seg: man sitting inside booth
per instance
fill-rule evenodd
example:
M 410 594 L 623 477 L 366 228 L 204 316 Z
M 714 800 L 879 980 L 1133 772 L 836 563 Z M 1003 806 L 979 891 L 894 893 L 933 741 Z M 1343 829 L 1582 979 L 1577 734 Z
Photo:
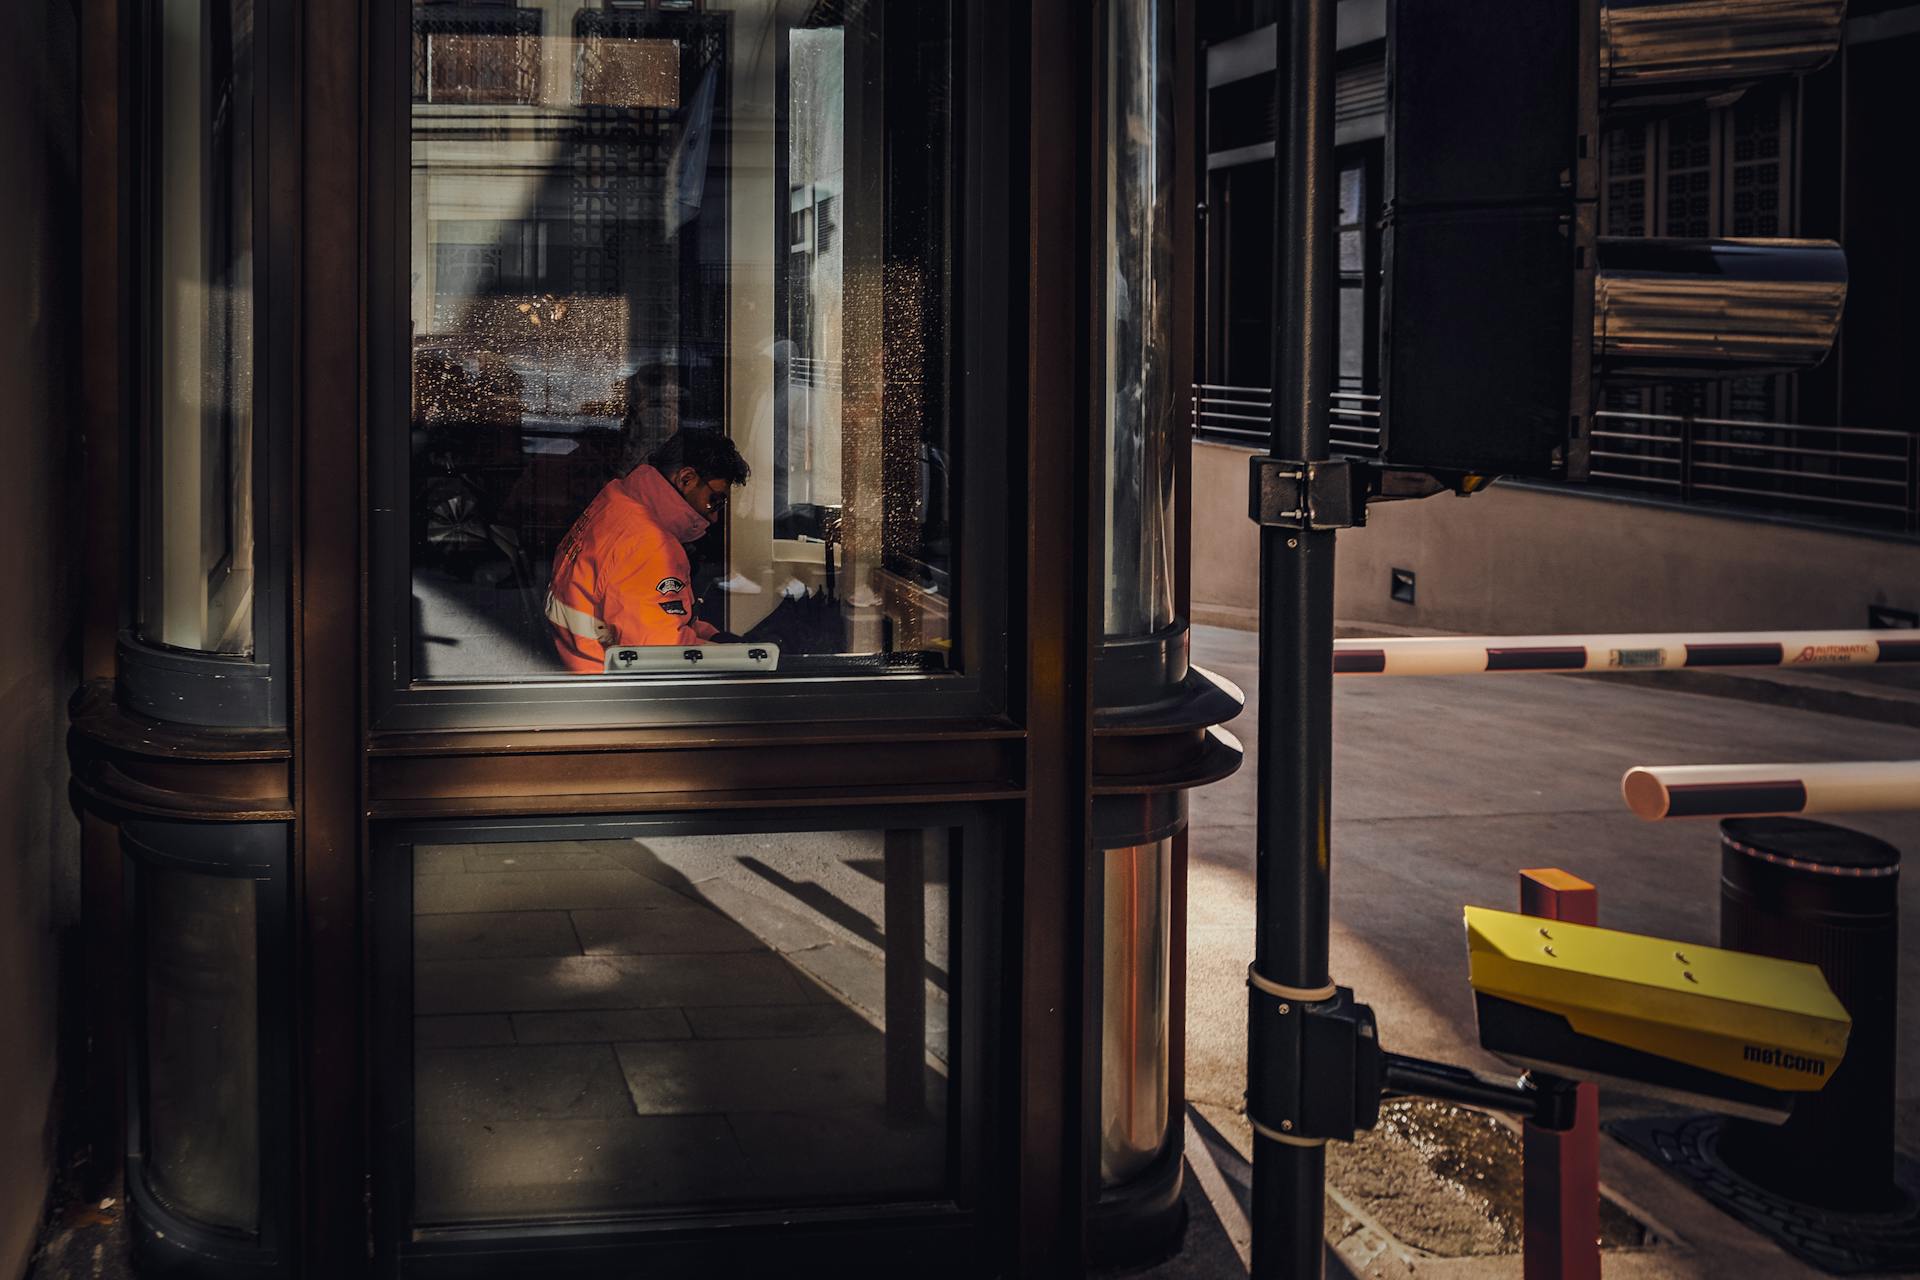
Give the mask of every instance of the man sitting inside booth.
M 557 551 L 545 610 L 560 660 L 572 672 L 595 675 L 604 671 L 607 649 L 617 646 L 688 646 L 736 639 L 696 617 L 687 547 L 703 536 L 724 511 L 730 488 L 747 481 L 750 469 L 730 440 L 713 430 L 682 429 L 655 448 L 645 463 L 606 484 L 573 525 Z

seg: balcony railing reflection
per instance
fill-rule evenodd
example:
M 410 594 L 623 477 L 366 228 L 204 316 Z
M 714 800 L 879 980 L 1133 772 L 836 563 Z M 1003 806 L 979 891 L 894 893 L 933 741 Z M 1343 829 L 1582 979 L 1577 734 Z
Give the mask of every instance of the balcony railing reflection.
M 1197 439 L 1265 448 L 1270 440 L 1271 389 L 1263 387 L 1246 387 L 1212 384 L 1195 384 L 1192 390 L 1194 434 Z M 1330 448 L 1336 456 L 1373 457 L 1380 449 L 1379 395 L 1339 389 L 1330 395 Z

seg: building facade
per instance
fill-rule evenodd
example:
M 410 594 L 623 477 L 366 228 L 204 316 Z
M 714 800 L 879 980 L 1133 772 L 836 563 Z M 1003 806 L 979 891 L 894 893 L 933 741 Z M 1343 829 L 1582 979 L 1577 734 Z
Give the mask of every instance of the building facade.
M 1463 503 L 1445 498 L 1375 507 L 1366 527 L 1341 538 L 1338 615 L 1351 623 L 1418 629 L 1497 631 L 1912 625 L 1920 607 L 1920 437 L 1899 388 L 1903 343 L 1915 324 L 1904 300 L 1919 280 L 1889 183 L 1913 109 L 1900 99 L 1899 72 L 1920 48 L 1920 9 L 1895 4 L 1850 3 L 1841 53 L 1817 73 L 1753 88 L 1727 101 L 1611 127 L 1601 139 L 1601 236 L 1812 238 L 1840 241 L 1854 265 L 1840 339 L 1827 362 L 1806 374 L 1602 389 L 1589 480 L 1575 485 L 1505 482 Z M 1272 5 L 1212 7 L 1206 21 L 1205 188 L 1195 340 L 1196 483 L 1236 484 L 1261 436 L 1271 364 Z M 1381 178 L 1385 150 L 1385 2 L 1342 0 L 1335 125 L 1339 175 L 1340 358 L 1331 418 L 1335 449 L 1364 457 L 1377 445 Z M 1250 626 L 1255 597 L 1251 532 L 1228 519 L 1195 528 L 1195 612 L 1203 620 Z

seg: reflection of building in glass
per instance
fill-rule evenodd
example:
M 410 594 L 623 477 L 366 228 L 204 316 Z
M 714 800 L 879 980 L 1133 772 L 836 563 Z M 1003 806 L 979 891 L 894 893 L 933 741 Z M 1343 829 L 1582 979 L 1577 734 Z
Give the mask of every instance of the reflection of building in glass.
M 416 5 L 412 40 L 411 247 L 414 429 L 412 495 L 418 630 L 412 650 L 420 675 L 532 675 L 545 669 L 521 623 L 555 545 L 596 492 L 684 426 L 723 431 L 742 449 L 757 479 L 734 496 L 729 517 L 695 547 L 693 581 L 705 621 L 804 653 L 919 651 L 944 662 L 951 587 L 944 398 L 934 390 L 944 363 L 943 218 L 944 96 L 925 92 L 944 80 L 944 16 L 936 5 L 881 21 L 863 8 L 851 54 L 845 26 L 795 26 L 772 5 L 601 8 L 573 3 Z M 911 51 L 925 77 L 881 74 L 878 61 L 891 46 Z M 848 103 L 849 67 L 865 66 L 860 101 Z M 849 207 L 849 156 L 864 199 Z
M 823 536 L 827 509 L 841 505 L 842 238 L 839 225 L 844 177 L 844 31 L 830 28 L 791 31 L 788 61 L 788 268 L 785 279 L 784 333 L 779 341 L 788 366 L 784 421 L 776 425 L 776 530 L 785 536 Z
M 1793 589 L 1728 590 L 1728 568 L 1695 549 L 1727 536 L 1722 516 L 1764 515 L 1767 535 L 1741 537 L 1752 553 L 1740 572 L 1770 579 L 1785 564 L 1812 564 L 1821 535 L 1784 522 L 1881 535 L 1920 529 L 1920 448 L 1898 374 L 1909 310 L 1899 272 L 1854 269 L 1835 353 L 1804 373 L 1641 385 L 1613 379 L 1599 391 L 1591 479 L 1582 488 L 1504 485 L 1465 512 L 1404 508 L 1401 543 L 1378 531 L 1343 541 L 1342 582 L 1368 581 L 1338 606 L 1351 621 L 1466 630 L 1620 626 L 1630 616 L 1658 626 L 1637 576 L 1623 572 L 1602 591 L 1561 569 L 1619 561 L 1630 543 L 1684 549 L 1686 580 L 1671 594 L 1697 603 L 1699 625 L 1771 625 L 1761 598 L 1825 598 L 1843 621 L 1887 589 L 1862 555 L 1857 578 L 1807 570 Z M 1866 0 L 1849 5 L 1843 54 L 1808 75 L 1762 82 L 1699 109 L 1614 121 L 1599 141 L 1598 233 L 1604 237 L 1806 237 L 1838 240 L 1853 264 L 1905 261 L 1889 156 L 1903 144 L 1895 102 L 1912 59 L 1912 5 Z M 1248 448 L 1265 448 L 1271 369 L 1273 15 L 1270 0 L 1225 0 L 1204 12 L 1206 196 L 1199 237 L 1194 399 L 1197 483 L 1236 482 Z M 1335 452 L 1366 457 L 1378 442 L 1382 181 L 1386 96 L 1383 0 L 1341 0 L 1334 128 L 1339 177 L 1338 367 L 1328 419 Z M 1244 618 L 1255 602 L 1250 536 L 1237 524 L 1197 519 L 1196 594 L 1202 616 Z M 1503 564 L 1498 593 L 1467 586 L 1485 546 L 1526 547 L 1537 570 L 1517 577 Z M 1422 603 L 1409 610 L 1385 591 L 1393 569 L 1421 572 Z M 1428 605 L 1428 582 L 1445 563 L 1458 586 Z M 1599 492 L 1633 505 L 1568 505 L 1567 494 Z

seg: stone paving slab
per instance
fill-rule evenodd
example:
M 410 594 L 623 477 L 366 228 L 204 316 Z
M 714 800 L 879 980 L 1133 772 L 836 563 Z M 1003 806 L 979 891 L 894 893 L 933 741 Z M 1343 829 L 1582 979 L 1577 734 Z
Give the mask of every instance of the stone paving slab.
M 469 851 L 479 846 L 460 844 L 459 845 L 415 846 L 412 857 L 412 870 L 416 878 L 429 875 L 462 874 L 466 871 L 466 857 Z
M 467 961 L 420 961 L 415 966 L 415 1009 L 417 1014 L 512 1012 L 680 1007 L 690 1005 L 798 1003 L 817 998 L 817 989 L 795 978 L 789 965 L 769 953 L 707 955 L 696 965 L 681 963 L 677 957 L 639 956 L 580 956 L 545 959 L 498 959 Z
M 535 1120 L 617 1118 L 634 1114 L 618 1062 L 609 1045 L 489 1046 L 422 1050 L 416 1053 L 414 1108 L 418 1122 Z
M 768 944 L 735 920 L 712 908 L 683 900 L 638 908 L 580 909 L 570 913 L 583 950 L 588 955 L 683 954 L 766 951 Z
M 516 1042 L 523 1044 L 610 1044 L 617 1041 L 643 1041 L 692 1038 L 693 1032 L 682 1009 L 620 1009 L 576 1012 L 537 1012 L 512 1014 L 510 1020 Z
M 414 923 L 414 955 L 419 959 L 448 960 L 579 955 L 582 943 L 566 911 L 498 911 L 416 916 Z
M 422 1223 L 624 1212 L 660 1206 L 717 1203 L 751 1197 L 758 1191 L 753 1174 L 725 1118 L 717 1115 L 633 1116 L 626 1117 L 485 1123 L 457 1122 L 422 1126 L 417 1133 L 416 1212 Z
M 683 1010 L 695 1037 L 703 1039 L 749 1039 L 815 1036 L 871 1034 L 873 1029 L 870 1023 L 842 1005 L 821 1003 L 807 1005 L 692 1008 Z
M 643 1114 L 744 1113 L 805 1110 L 855 1099 L 884 1098 L 884 1043 L 878 1032 L 867 1035 L 747 1040 L 665 1042 L 615 1045 L 635 1113 Z
M 534 876 L 515 872 L 474 872 L 416 877 L 414 888 L 414 914 L 418 915 L 469 912 L 564 910 L 672 903 L 679 897 L 657 883 L 623 869 L 553 871 Z
M 778 952 L 787 953 L 825 945 L 837 940 L 834 935 L 814 921 L 766 896 L 753 893 L 729 881 L 715 877 L 699 882 L 695 890 L 698 897 Z
M 595 870 L 623 870 L 622 864 L 608 852 L 587 848 L 574 849 L 541 847 L 536 848 L 478 846 L 464 856 L 464 870 L 468 872 L 541 872 Z
M 500 1014 L 458 1014 L 414 1018 L 415 1043 L 417 1048 L 458 1047 L 514 1044 L 516 1037 L 510 1017 Z

